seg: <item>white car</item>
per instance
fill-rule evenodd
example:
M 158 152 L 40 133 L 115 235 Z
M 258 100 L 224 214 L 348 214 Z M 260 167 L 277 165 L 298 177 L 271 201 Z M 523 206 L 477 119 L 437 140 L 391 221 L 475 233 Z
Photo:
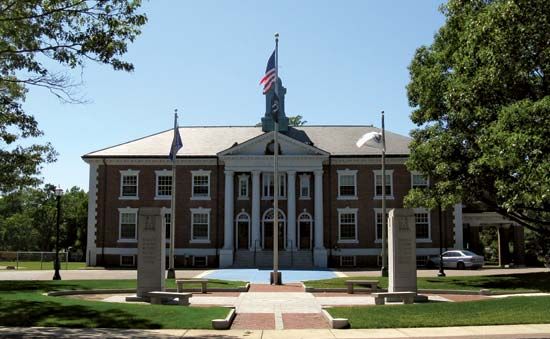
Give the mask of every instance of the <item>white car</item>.
M 443 266 L 446 268 L 454 268 L 459 269 L 472 268 L 481 268 L 484 264 L 484 257 L 476 254 L 468 250 L 452 250 L 443 252 Z M 430 258 L 430 262 L 431 266 L 439 267 L 439 256 Z

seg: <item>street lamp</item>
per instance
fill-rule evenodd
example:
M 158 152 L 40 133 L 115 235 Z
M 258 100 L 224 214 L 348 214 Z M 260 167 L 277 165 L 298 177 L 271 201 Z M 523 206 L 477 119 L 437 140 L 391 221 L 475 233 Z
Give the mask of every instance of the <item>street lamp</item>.
M 57 202 L 57 213 L 56 228 L 55 259 L 54 266 L 55 272 L 53 278 L 53 280 L 61 280 L 61 277 L 59 272 L 60 268 L 59 255 L 59 234 L 60 224 L 61 202 L 61 197 L 63 194 L 63 190 L 62 188 L 58 186 L 55 190 L 55 194 Z

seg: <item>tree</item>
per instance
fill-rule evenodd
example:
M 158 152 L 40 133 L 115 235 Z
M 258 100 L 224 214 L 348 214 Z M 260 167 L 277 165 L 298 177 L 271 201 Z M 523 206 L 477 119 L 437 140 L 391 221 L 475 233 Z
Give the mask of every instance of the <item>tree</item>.
M 304 118 L 300 115 L 295 115 L 297 116 L 292 116 L 288 117 L 289 122 L 288 123 L 289 126 L 294 126 L 294 127 L 306 125 L 305 124 L 308 122 L 302 119 Z M 255 126 L 260 127 L 258 126 L 262 126 L 262 123 L 260 122 L 255 125 Z
M 72 69 L 84 67 L 87 61 L 111 65 L 116 70 L 133 71 L 133 64 L 119 59 L 127 50 L 127 44 L 140 34 L 140 27 L 146 23 L 146 15 L 136 13 L 140 5 L 140 0 L 5 0 L 0 3 L 0 192 L 7 192 L 17 188 L 39 183 L 36 176 L 40 171 L 41 164 L 55 161 L 56 154 L 51 144 L 32 144 L 28 146 L 17 145 L 18 140 L 42 136 L 42 132 L 33 116 L 24 111 L 21 104 L 25 99 L 29 86 L 45 88 L 62 100 L 68 102 L 82 102 L 75 95 L 75 90 L 78 84 L 74 83 L 68 73 L 54 70 L 59 66 L 66 71 Z
M 547 0 L 451 0 L 441 8 L 447 20 L 435 36 L 432 45 L 418 48 L 409 67 L 411 80 L 407 88 L 409 103 L 413 108 L 411 119 L 419 127 L 412 131 L 411 155 L 407 163 L 408 168 L 427 174 L 435 184 L 427 190 L 412 190 L 406 198 L 407 205 L 433 207 L 439 201 L 446 207 L 458 202 L 481 202 L 487 207 L 536 232 L 550 235 L 550 109 L 550 7 Z

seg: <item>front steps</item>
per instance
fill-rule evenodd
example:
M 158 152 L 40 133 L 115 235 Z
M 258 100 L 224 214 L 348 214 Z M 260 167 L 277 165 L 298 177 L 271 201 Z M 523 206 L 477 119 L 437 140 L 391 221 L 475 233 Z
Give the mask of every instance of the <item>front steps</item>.
M 232 267 L 236 268 L 257 267 L 263 267 L 268 268 L 273 267 L 273 251 L 267 250 L 255 251 L 239 250 L 235 252 L 234 261 Z M 282 268 L 313 268 L 313 255 L 311 250 L 304 251 L 287 251 L 281 250 L 279 253 L 279 266 Z

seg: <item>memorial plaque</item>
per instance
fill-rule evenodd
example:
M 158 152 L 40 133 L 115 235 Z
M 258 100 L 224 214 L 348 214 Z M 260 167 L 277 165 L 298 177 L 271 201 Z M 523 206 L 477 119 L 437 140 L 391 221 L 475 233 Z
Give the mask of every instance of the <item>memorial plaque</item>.
M 389 272 L 389 277 L 388 292 L 412 291 L 417 292 L 416 257 L 416 241 L 415 220 L 414 211 L 411 209 L 393 209 L 389 211 L 388 234 L 388 250 Z
M 144 292 L 157 291 L 164 291 L 165 283 L 165 236 L 164 223 L 161 222 L 161 208 L 140 208 L 138 215 L 138 255 L 137 259 L 138 263 L 137 268 L 137 297 L 143 297 Z

